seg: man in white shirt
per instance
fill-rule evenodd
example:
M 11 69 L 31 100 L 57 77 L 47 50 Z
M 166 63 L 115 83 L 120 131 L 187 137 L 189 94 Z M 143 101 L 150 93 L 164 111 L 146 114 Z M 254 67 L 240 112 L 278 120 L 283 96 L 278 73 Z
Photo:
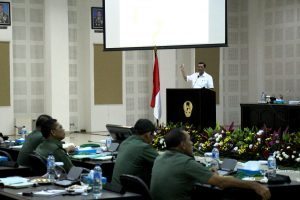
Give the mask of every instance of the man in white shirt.
M 206 64 L 203 62 L 199 62 L 196 67 L 195 71 L 196 72 L 192 74 L 187 76 L 185 70 L 184 65 L 183 63 L 180 67 L 182 74 L 183 77 L 185 81 L 191 81 L 192 83 L 192 88 L 207 88 L 211 89 L 214 88 L 212 76 L 205 72 Z

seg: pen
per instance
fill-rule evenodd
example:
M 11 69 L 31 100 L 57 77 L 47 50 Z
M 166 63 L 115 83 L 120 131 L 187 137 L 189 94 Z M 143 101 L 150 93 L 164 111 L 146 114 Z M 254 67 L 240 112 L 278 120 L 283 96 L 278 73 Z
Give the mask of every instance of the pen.
M 22 195 L 25 196 L 33 196 L 33 193 L 31 192 L 22 192 Z

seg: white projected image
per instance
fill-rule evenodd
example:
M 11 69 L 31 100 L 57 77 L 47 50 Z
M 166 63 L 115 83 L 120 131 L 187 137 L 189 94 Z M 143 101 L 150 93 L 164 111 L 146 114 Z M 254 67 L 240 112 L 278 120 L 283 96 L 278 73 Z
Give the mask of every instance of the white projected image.
M 104 0 L 105 18 L 105 48 L 140 48 L 158 46 L 169 47 L 189 45 L 201 45 L 226 44 L 226 38 L 225 21 L 226 23 L 225 10 L 226 0 L 174 0 Z

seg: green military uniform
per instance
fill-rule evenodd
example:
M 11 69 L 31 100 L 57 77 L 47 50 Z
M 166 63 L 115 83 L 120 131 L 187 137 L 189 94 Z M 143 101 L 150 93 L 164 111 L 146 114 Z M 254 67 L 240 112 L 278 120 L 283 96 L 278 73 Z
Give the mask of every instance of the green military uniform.
M 157 151 L 149 144 L 145 143 L 141 137 L 136 135 L 133 135 L 128 138 L 122 142 L 119 148 L 118 154 L 114 168 L 112 178 L 112 184 L 121 184 L 119 179 L 120 175 L 125 174 L 129 174 L 137 176 L 144 180 L 150 186 L 151 172 L 154 160 L 158 155 Z
M 27 136 L 23 145 L 18 155 L 17 162 L 19 165 L 30 166 L 29 160 L 28 155 L 29 157 L 29 154 L 33 153 L 37 146 L 42 143 L 45 139 L 40 131 L 37 131 L 35 130 Z
M 53 139 L 47 139 L 37 147 L 36 152 L 39 155 L 46 159 L 48 158 L 49 153 L 52 153 L 55 158 L 55 161 L 58 162 L 63 162 L 64 164 L 64 168 L 67 173 L 71 168 L 73 166 L 72 162 L 64 149 L 63 149 L 61 141 L 60 141 Z
M 151 187 L 150 187 L 152 198 L 155 200 L 179 200 L 191 199 L 191 193 L 194 183 L 198 182 L 201 183 L 206 183 L 213 174 L 212 172 L 201 164 L 194 160 L 194 158 L 180 152 L 173 150 L 171 151 L 167 151 L 156 159 L 152 170 Z

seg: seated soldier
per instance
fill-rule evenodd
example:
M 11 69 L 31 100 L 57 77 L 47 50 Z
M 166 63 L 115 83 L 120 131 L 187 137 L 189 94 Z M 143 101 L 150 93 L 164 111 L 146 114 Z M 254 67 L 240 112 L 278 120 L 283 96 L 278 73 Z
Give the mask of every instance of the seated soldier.
M 37 146 L 45 140 L 41 132 L 41 127 L 43 123 L 50 119 L 52 119 L 52 117 L 48 115 L 40 115 L 37 120 L 36 123 L 36 129 L 27 136 L 23 145 L 18 155 L 17 162 L 19 165 L 30 166 L 29 155 L 33 153 Z
M 120 175 L 125 174 L 129 174 L 137 176 L 144 180 L 149 186 L 150 183 L 152 166 L 155 159 L 158 155 L 157 151 L 152 147 L 153 134 L 155 129 L 155 127 L 151 121 L 147 119 L 139 119 L 136 123 L 134 127 L 134 134 L 122 142 L 119 148 L 118 154 L 114 168 L 112 178 L 112 184 L 116 184 L 120 185 Z
M 45 122 L 42 126 L 41 131 L 45 140 L 45 141 L 38 146 L 35 152 L 39 155 L 43 157 L 46 160 L 50 152 L 51 153 L 52 153 L 55 158 L 56 163 L 57 162 L 63 162 L 64 164 L 63 166 L 66 172 L 68 173 L 68 172 L 71 168 L 73 166 L 72 162 L 67 154 L 66 150 L 64 149 L 63 148 L 61 140 L 65 139 L 65 132 L 61 124 L 58 123 L 56 119 L 50 119 Z
M 201 164 L 195 161 L 193 154 L 193 144 L 188 133 L 183 130 L 178 128 L 172 130 L 166 135 L 165 140 L 167 151 L 156 158 L 152 171 L 151 185 L 150 189 L 153 200 L 178 199 L 191 199 L 191 192 L 195 183 L 209 184 L 223 188 L 233 187 L 249 189 L 253 190 L 265 200 L 270 198 L 271 195 L 269 189 L 265 186 L 256 182 L 244 181 L 231 177 L 221 176 L 205 167 Z

